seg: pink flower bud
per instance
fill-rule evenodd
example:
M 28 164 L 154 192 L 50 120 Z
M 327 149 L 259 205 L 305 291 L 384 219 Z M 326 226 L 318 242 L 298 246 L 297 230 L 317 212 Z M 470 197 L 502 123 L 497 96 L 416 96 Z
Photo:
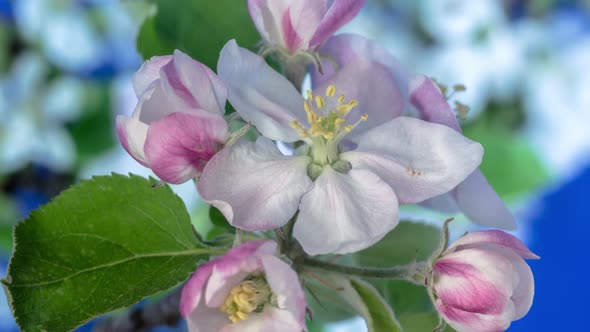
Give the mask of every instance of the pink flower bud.
M 232 249 L 222 256 L 200 266 L 183 288 L 181 300 L 181 314 L 188 321 L 189 332 L 273 332 L 278 331 L 299 332 L 305 329 L 305 317 L 306 303 L 305 296 L 297 275 L 291 267 L 276 256 L 276 243 L 272 241 L 250 241 Z
M 248 5 L 251 16 L 257 29 L 269 47 L 283 50 L 290 54 L 294 54 L 300 51 L 313 50 L 327 39 L 341 27 L 357 15 L 366 0 L 248 0 Z
M 532 304 L 534 292 L 534 282 L 532 273 L 524 259 L 539 259 L 519 240 L 510 234 L 496 230 L 470 233 L 464 236 L 451 245 L 434 263 L 431 278 L 431 285 L 436 302 L 436 307 L 446 322 L 459 332 L 493 332 L 506 330 L 512 322 L 525 316 Z
M 228 139 L 228 126 L 223 117 L 227 95 L 226 88 L 212 70 L 179 51 L 175 51 L 174 55 L 155 57 L 145 62 L 139 71 L 133 76 L 133 85 L 139 100 L 132 117 L 117 116 L 117 132 L 122 145 L 132 157 L 145 166 L 150 168 L 163 180 L 170 183 L 182 183 L 199 176 L 206 164 Z

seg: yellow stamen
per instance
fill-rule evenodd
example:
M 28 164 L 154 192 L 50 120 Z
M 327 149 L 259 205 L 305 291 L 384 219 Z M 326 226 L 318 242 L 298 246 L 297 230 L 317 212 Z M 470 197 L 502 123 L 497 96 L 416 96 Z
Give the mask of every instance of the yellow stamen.
M 313 100 L 313 95 L 311 90 L 307 90 L 307 94 L 308 100 L 311 100 L 309 101 Z
M 263 278 L 259 277 L 255 277 L 252 279 L 247 280 L 232 288 L 229 295 L 219 310 L 228 314 L 228 318 L 233 324 L 248 319 L 250 313 L 261 309 L 266 304 L 272 302 L 272 293 L 269 286 Z
M 318 109 L 322 109 L 326 104 L 326 103 L 323 97 L 321 96 L 315 96 L 315 101 Z
M 344 95 L 340 95 L 338 99 L 339 104 L 340 103 L 343 103 L 345 99 L 345 96 Z
M 329 85 L 326 91 L 326 97 L 333 97 L 336 93 L 336 89 L 335 85 Z

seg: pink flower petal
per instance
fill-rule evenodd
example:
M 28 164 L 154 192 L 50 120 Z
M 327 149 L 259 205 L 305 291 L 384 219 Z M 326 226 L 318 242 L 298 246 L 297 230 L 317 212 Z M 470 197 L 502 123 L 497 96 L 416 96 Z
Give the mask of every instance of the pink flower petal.
M 436 301 L 436 306 L 438 310 L 449 324 L 452 327 L 458 332 L 496 332 L 505 331 L 510 326 L 514 312 L 514 308 L 510 306 L 507 310 L 503 311 L 501 315 L 489 315 L 465 311 L 451 306 L 445 305 L 440 299 Z
M 316 46 L 322 43 L 335 33 L 340 28 L 354 18 L 360 11 L 366 0 L 333 0 L 326 14 L 317 28 L 315 33 L 310 42 L 310 46 Z
M 299 215 L 294 227 L 294 235 L 308 254 L 313 255 L 333 253 L 342 254 L 358 251 L 366 248 L 375 243 L 383 237 L 399 223 L 398 206 L 395 194 L 391 188 L 377 176 L 369 171 L 352 169 L 347 175 L 337 172 L 327 165 L 319 178 L 315 180 L 313 189 L 302 197 Z
M 513 289 L 518 283 L 518 276 L 512 262 L 504 254 L 493 251 L 478 249 L 469 249 L 443 256 L 434 265 L 434 291 L 445 305 L 473 313 L 490 314 L 496 315 L 502 313 L 509 304 Z
M 451 128 L 461 133 L 461 129 L 454 113 L 447 101 L 436 84 L 430 79 L 423 75 L 416 75 L 410 79 L 410 102 L 417 110 L 421 119 L 428 122 L 441 124 Z
M 248 7 L 250 15 L 259 33 L 268 44 L 285 46 L 284 36 L 281 23 L 285 13 L 286 13 L 290 2 L 290 0 L 248 0 Z
M 479 143 L 473 142 L 450 128 L 416 119 L 405 117 L 399 117 L 362 134 L 356 139 L 358 146 L 355 150 L 342 153 L 339 157 L 350 162 L 354 169 L 366 169 L 376 174 L 393 188 L 399 200 L 400 204 L 417 203 L 444 193 L 448 192 L 461 182 L 479 166 L 483 153 L 483 149 Z
M 176 104 L 180 104 L 192 109 L 199 108 L 206 111 L 221 114 L 225 114 L 225 105 L 227 97 L 227 92 L 223 83 L 214 72 L 204 65 L 180 51 L 176 50 L 172 60 L 161 68 L 161 73 L 162 85 L 165 92 L 170 98 L 176 98 Z
M 327 9 L 325 0 L 297 0 L 291 1 L 288 9 L 283 16 L 282 23 L 284 38 L 287 48 L 290 52 L 294 53 L 300 49 L 308 49 L 309 43 L 317 29 L 325 14 Z
M 300 330 L 305 329 L 305 314 L 307 305 L 304 292 L 298 277 L 294 270 L 287 264 L 275 256 L 268 255 L 262 258 L 262 263 L 265 271 L 266 279 L 273 292 L 277 297 L 277 308 L 289 311 L 296 319 L 300 325 Z
M 187 113 L 176 112 L 152 123 L 148 130 L 145 145 L 145 153 L 150 166 L 156 175 L 166 182 L 175 184 L 182 183 L 199 176 L 206 164 L 222 146 L 228 138 L 228 131 L 227 124 L 221 115 L 204 111 Z
M 173 57 L 172 55 L 168 55 L 164 56 L 157 56 L 153 57 L 149 60 L 143 63 L 140 69 L 133 75 L 132 80 L 132 84 L 135 92 L 138 97 L 142 95 L 143 93 L 152 83 L 160 78 L 160 69 L 165 65 L 171 61 Z
M 263 272 L 263 267 L 261 257 L 276 254 L 277 247 L 275 241 L 264 241 L 250 241 L 233 248 L 224 255 L 215 259 L 215 265 L 212 271 L 206 288 L 205 295 L 206 304 L 210 307 L 215 308 L 220 307 L 224 302 L 232 288 L 239 284 L 246 277 L 250 274 L 258 271 Z
M 187 318 L 200 302 L 203 294 L 203 290 L 210 276 L 216 260 L 211 261 L 211 262 L 200 265 L 183 288 L 181 296 L 180 307 L 180 312 L 183 317 Z
M 116 124 L 117 134 L 122 145 L 127 152 L 137 161 L 144 166 L 149 167 L 149 165 L 144 152 L 144 146 L 146 139 L 148 129 L 147 125 L 134 118 L 118 115 L 116 118 Z
M 525 259 L 539 259 L 539 256 L 536 255 L 529 250 L 524 243 L 514 236 L 508 233 L 498 230 L 485 230 L 487 231 L 472 232 L 465 235 L 460 238 L 451 245 L 447 251 L 448 252 L 453 252 L 461 250 L 465 248 L 472 248 L 478 246 L 490 244 L 498 245 L 512 250 Z
M 280 227 L 287 223 L 296 212 L 302 195 L 312 187 L 312 182 L 307 175 L 307 166 L 310 162 L 310 158 L 306 156 L 283 156 L 271 140 L 261 137 L 256 143 L 241 140 L 231 147 L 223 150 L 210 160 L 201 177 L 198 187 L 201 198 L 220 209 L 230 223 L 239 228 L 247 230 L 268 230 Z

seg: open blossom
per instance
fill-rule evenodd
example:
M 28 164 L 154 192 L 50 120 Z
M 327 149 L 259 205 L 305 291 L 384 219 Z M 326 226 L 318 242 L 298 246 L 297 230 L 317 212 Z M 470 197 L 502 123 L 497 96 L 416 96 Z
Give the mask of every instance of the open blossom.
M 182 183 L 199 176 L 208 160 L 221 148 L 228 138 L 228 127 L 224 117 L 227 89 L 213 71 L 178 50 L 172 55 L 155 57 L 144 63 L 140 70 L 133 76 L 133 86 L 139 100 L 132 117 L 118 116 L 116 120 L 118 136 L 123 146 L 131 156 L 144 166 L 151 168 L 154 173 L 164 181 L 175 184 Z
M 296 272 L 287 264 L 275 256 L 277 249 L 276 243 L 272 241 L 250 241 L 231 249 L 226 254 L 200 266 L 184 287 L 181 298 L 181 314 L 188 321 L 189 332 L 273 332 L 277 331 L 300 332 L 305 328 L 306 299 Z
M 300 52 L 313 51 L 341 27 L 355 17 L 365 2 L 365 0 L 248 0 L 249 11 L 256 27 L 268 47 L 277 49 L 290 55 Z
M 383 48 L 377 44 L 361 36 L 348 34 L 342 34 L 331 38 L 318 50 L 323 59 L 331 59 L 323 62 L 324 74 L 317 72 L 312 72 L 312 80 L 314 87 L 325 83 L 336 73 L 333 64 L 343 67 L 355 63 L 368 60 L 377 62 L 387 68 L 390 75 L 390 79 L 400 83 L 408 95 L 406 102 L 413 106 L 419 118 L 425 121 L 444 125 L 462 134 L 461 129 L 455 114 L 438 87 L 432 80 L 422 75 L 411 76 L 400 68 L 400 64 Z M 488 182 L 480 170 L 476 169 L 462 182 L 451 191 L 425 201 L 420 205 L 447 213 L 463 212 L 466 217 L 477 224 L 505 229 L 514 229 L 516 224 L 513 216 L 501 199 Z
M 534 292 L 534 282 L 532 272 L 524 259 L 539 259 L 519 240 L 510 234 L 497 230 L 469 233 L 456 241 L 434 262 L 431 278 L 431 285 L 436 301 L 436 307 L 444 319 L 458 332 L 494 332 L 506 330 L 512 322 L 526 315 L 532 304 Z
M 400 116 L 404 108 L 402 91 L 379 64 L 360 61 L 342 69 L 328 82 L 307 93 L 307 100 L 282 76 L 269 67 L 262 58 L 240 47 L 232 40 L 222 50 L 217 72 L 228 87 L 228 98 L 241 116 L 252 123 L 264 136 L 253 142 L 242 140 L 216 154 L 204 169 L 198 188 L 202 198 L 218 208 L 234 226 L 248 230 L 267 230 L 283 226 L 298 212 L 293 234 L 308 254 L 345 253 L 361 250 L 378 241 L 398 223 L 398 203 L 416 203 L 451 190 L 480 164 L 483 151 L 481 145 L 469 140 L 450 128 L 416 119 Z M 270 139 L 289 143 L 299 141 L 303 143 L 293 156 L 283 155 Z

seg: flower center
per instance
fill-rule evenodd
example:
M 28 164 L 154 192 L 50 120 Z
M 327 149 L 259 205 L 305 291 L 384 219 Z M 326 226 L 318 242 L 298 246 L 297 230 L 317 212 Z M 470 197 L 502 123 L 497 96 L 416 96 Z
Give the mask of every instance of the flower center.
M 234 323 L 236 323 L 248 319 L 249 314 L 253 312 L 262 312 L 266 304 L 276 302 L 276 299 L 264 277 L 258 276 L 252 276 L 243 281 L 231 290 L 223 305 L 219 309 L 219 310 L 228 314 L 228 318 Z
M 368 114 L 363 115 L 355 124 L 346 124 L 347 117 L 352 110 L 358 105 L 358 101 L 354 99 L 347 101 L 344 95 L 337 96 L 336 85 L 331 85 L 326 89 L 325 96 L 317 95 L 314 96 L 311 91 L 307 91 L 307 99 L 304 103 L 304 109 L 307 115 L 307 126 L 302 125 L 297 119 L 290 124 L 299 133 L 300 137 L 311 143 L 311 148 L 310 152 L 315 164 L 321 165 L 332 164 L 338 160 L 338 150 L 337 145 L 340 140 L 362 122 L 368 120 Z

